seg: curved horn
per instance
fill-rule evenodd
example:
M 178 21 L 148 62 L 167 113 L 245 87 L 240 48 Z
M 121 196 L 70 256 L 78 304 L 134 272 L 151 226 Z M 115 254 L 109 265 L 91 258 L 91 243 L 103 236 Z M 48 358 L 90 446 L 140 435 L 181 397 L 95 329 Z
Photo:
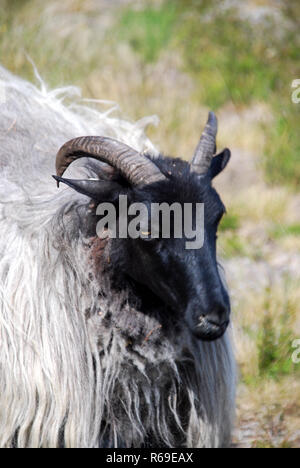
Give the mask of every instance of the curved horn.
M 159 181 L 167 179 L 154 163 L 147 158 L 125 144 L 113 139 L 107 137 L 93 136 L 86 136 L 73 139 L 69 141 L 62 146 L 57 154 L 56 161 L 56 168 L 57 176 L 61 177 L 69 165 L 74 161 L 82 157 L 89 157 L 109 164 L 120 171 L 121 174 L 133 185 L 137 186 L 142 185 L 144 186 Z
M 199 174 L 206 174 L 210 167 L 213 156 L 216 151 L 216 138 L 218 126 L 217 119 L 213 112 L 209 112 L 208 120 L 197 147 L 194 154 L 191 164 L 192 171 L 193 171 Z

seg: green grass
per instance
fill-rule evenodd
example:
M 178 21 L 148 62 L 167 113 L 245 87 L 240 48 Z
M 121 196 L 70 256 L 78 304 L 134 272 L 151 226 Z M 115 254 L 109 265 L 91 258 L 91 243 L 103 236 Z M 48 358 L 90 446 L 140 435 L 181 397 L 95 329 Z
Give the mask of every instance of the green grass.
M 118 31 L 117 35 L 119 39 L 128 42 L 131 46 L 141 57 L 144 62 L 149 63 L 153 62 L 157 60 L 161 52 L 169 43 L 174 32 L 174 28 L 176 17 L 176 12 L 172 3 L 167 3 L 159 8 L 147 7 L 145 9 L 136 11 L 131 9 L 125 10 L 117 27 Z
M 286 185 L 298 189 L 300 182 L 300 149 L 299 128 L 300 106 L 291 102 L 291 82 L 299 77 L 299 44 L 297 1 L 291 0 L 283 6 L 283 13 L 293 26 L 290 30 L 282 27 L 279 34 L 272 22 L 257 26 L 246 20 L 241 20 L 234 9 L 223 11 L 216 0 L 166 0 L 158 3 L 148 2 L 138 8 L 131 6 L 119 11 L 115 16 L 115 23 L 104 37 L 99 38 L 96 28 L 85 53 L 79 52 L 73 37 L 80 35 L 80 27 L 77 32 L 66 34 L 43 34 L 43 26 L 46 20 L 41 11 L 37 14 L 37 3 L 29 0 L 0 0 L 0 43 L 1 59 L 5 66 L 14 72 L 32 80 L 32 67 L 26 58 L 25 51 L 32 57 L 45 80 L 51 87 L 71 83 L 85 87 L 88 76 L 105 65 L 105 55 L 113 54 L 115 46 L 122 42 L 127 43 L 139 58 L 141 66 L 137 73 L 143 74 L 143 65 L 156 63 L 164 52 L 178 57 L 178 66 L 192 78 L 194 91 L 193 100 L 200 106 L 204 105 L 217 111 L 225 105 L 232 104 L 239 109 L 257 102 L 265 102 L 271 109 L 274 119 L 262 128 L 265 135 L 265 148 L 261 158 L 266 180 L 271 184 Z M 74 58 L 74 46 L 79 57 Z M 231 141 L 234 146 L 234 134 Z
M 291 100 L 291 81 L 298 77 L 299 63 L 299 37 L 296 26 L 297 19 L 296 4 L 293 0 L 283 8 L 283 13 L 295 28 L 290 30 L 281 30 L 280 35 L 272 22 L 267 22 L 262 26 L 258 27 L 245 20 L 241 20 L 234 10 L 223 11 L 216 0 L 209 1 L 181 0 L 167 0 L 158 7 L 149 6 L 137 11 L 130 9 L 124 11 L 119 27 L 122 40 L 127 41 L 146 63 L 156 61 L 161 51 L 170 47 L 183 57 L 183 70 L 193 77 L 195 88 L 194 98 L 200 105 L 204 104 L 215 110 L 229 103 L 233 103 L 237 108 L 259 101 L 266 102 L 272 109 L 274 116 L 274 123 L 265 127 L 266 143 L 265 153 L 262 161 L 267 181 L 273 184 L 283 184 L 298 188 L 300 181 L 300 141 L 298 137 L 300 105 L 293 104 Z
M 271 127 L 265 129 L 268 138 L 266 144 L 266 150 L 263 164 L 265 171 L 267 181 L 278 184 L 287 184 L 291 185 L 297 189 L 300 183 L 300 145 L 299 132 L 300 104 L 295 104 L 291 102 L 283 102 L 280 108 L 274 105 L 275 113 L 275 121 Z M 287 94 L 292 91 L 287 89 Z
M 240 223 L 239 216 L 234 214 L 226 214 L 223 218 L 221 222 L 219 227 L 219 231 L 235 231 L 240 227 Z
M 197 84 L 197 99 L 215 110 L 231 101 L 238 107 L 247 105 L 254 101 L 263 101 L 270 105 L 274 114 L 274 123 L 264 129 L 267 141 L 263 163 L 267 182 L 278 184 L 286 184 L 298 188 L 300 181 L 300 152 L 299 127 L 300 105 L 293 104 L 291 100 L 291 81 L 298 77 L 299 51 L 299 37 L 296 29 L 284 32 L 282 37 L 275 36 L 271 23 L 260 30 L 246 21 L 241 21 L 233 12 L 218 13 L 216 3 L 212 0 L 210 10 L 206 2 L 199 2 L 197 7 L 198 15 L 189 15 L 187 20 L 183 22 L 180 32 L 186 70 L 193 75 Z M 201 23 L 201 17 L 208 12 L 212 15 L 210 20 Z M 288 19 L 293 22 L 294 18 L 292 11 L 287 10 Z M 196 6 L 195 2 L 187 2 L 186 7 L 190 4 Z
M 228 14 L 216 15 L 212 21 L 199 24 L 201 16 L 201 11 L 199 16 L 195 15 L 183 24 L 181 31 L 181 39 L 183 46 L 186 66 L 186 70 L 192 74 L 198 83 L 197 96 L 202 102 L 213 109 L 217 109 L 228 102 L 233 102 L 237 105 L 249 104 L 253 99 L 267 100 L 277 85 L 277 76 L 275 68 L 268 65 L 265 53 L 268 44 L 258 44 L 253 30 L 248 24 Z
M 95 30 L 95 41 L 90 41 L 87 52 L 78 54 L 79 60 L 74 58 L 74 34 L 42 34 L 44 19 L 41 13 L 37 14 L 34 2 L 27 0 L 0 0 L 0 43 L 1 59 L 5 66 L 26 78 L 32 79 L 32 68 L 24 53 L 28 51 L 50 87 L 68 83 L 83 85 L 88 75 L 105 65 L 104 50 L 108 45 L 112 54 L 114 46 L 121 42 L 127 43 L 138 56 L 143 70 L 143 65 L 156 63 L 164 52 L 171 52 L 177 56 L 182 70 L 189 74 L 193 81 L 194 95 L 192 99 L 201 106 L 205 105 L 217 111 L 225 105 L 232 104 L 238 109 L 256 102 L 265 102 L 270 108 L 275 119 L 261 129 L 265 134 L 265 150 L 261 161 L 266 180 L 272 184 L 287 185 L 297 189 L 300 183 L 300 149 L 299 128 L 300 104 L 293 104 L 291 100 L 291 82 L 299 77 L 299 21 L 297 13 L 298 1 L 292 0 L 283 6 L 283 13 L 294 27 L 285 30 L 283 26 L 279 33 L 271 22 L 258 27 L 245 20 L 241 20 L 234 9 L 223 11 L 216 0 L 167 0 L 157 3 L 146 2 L 141 8 L 129 7 L 116 14 L 115 23 L 106 36 L 99 39 Z M 231 141 L 234 145 L 234 134 Z
M 80 49 L 80 40 L 81 26 L 73 30 L 68 28 L 70 19 L 66 14 L 64 22 L 62 12 L 59 25 L 55 28 L 55 19 L 49 18 L 43 9 L 44 4 L 36 0 L 0 0 L 0 44 L 1 64 L 14 73 L 30 81 L 36 82 L 32 65 L 28 57 L 32 59 L 44 81 L 50 89 L 65 85 L 77 85 L 84 89 L 84 94 L 90 97 L 88 91 L 85 87 L 86 80 L 93 71 L 101 68 L 108 54 L 106 36 L 101 36 L 101 42 L 96 34 L 94 39 L 85 50 Z M 89 18 L 86 14 L 86 22 L 82 30 L 87 33 Z M 68 29 L 67 33 L 62 32 L 63 27 Z M 50 32 L 46 30 L 50 26 Z M 93 28 L 90 28 L 90 35 Z
M 273 238 L 278 239 L 289 236 L 300 236 L 300 224 L 291 224 L 293 225 L 289 225 L 285 226 L 281 225 L 276 226 L 271 229 L 270 234 Z
M 246 243 L 241 237 L 236 234 L 229 231 L 228 233 L 224 233 L 219 240 L 221 256 L 225 258 L 229 258 L 237 256 L 248 256 L 248 252 Z
M 284 305 L 274 304 L 272 298 L 271 290 L 266 292 L 266 296 L 263 325 L 258 335 L 259 367 L 259 376 L 268 378 L 277 379 L 284 375 L 294 374 L 300 370 L 292 361 L 292 353 L 293 351 L 292 344 L 295 337 L 292 326 L 292 322 L 296 312 L 288 296 L 287 297 Z M 275 321 L 272 311 L 273 306 L 281 308 L 278 318 L 278 313 Z

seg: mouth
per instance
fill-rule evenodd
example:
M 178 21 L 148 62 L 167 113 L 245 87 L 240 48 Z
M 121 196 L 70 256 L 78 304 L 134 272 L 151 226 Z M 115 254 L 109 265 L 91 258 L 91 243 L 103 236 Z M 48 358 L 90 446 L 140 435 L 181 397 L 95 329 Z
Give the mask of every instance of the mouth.
M 193 327 L 191 331 L 196 338 L 203 341 L 214 341 L 221 338 L 224 334 L 229 324 L 229 320 L 225 322 L 220 325 L 214 323 L 208 320 L 207 318 L 203 317 L 197 325 Z

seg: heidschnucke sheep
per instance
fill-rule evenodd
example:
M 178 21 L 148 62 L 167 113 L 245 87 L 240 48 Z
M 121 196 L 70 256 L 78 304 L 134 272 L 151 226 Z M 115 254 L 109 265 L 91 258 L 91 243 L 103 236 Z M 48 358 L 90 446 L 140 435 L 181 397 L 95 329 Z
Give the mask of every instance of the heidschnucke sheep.
M 65 106 L 61 98 L 73 89 L 50 91 L 40 90 L 0 68 L 1 103 L 0 110 L 0 447 L 217 447 L 229 445 L 234 412 L 235 368 L 228 330 L 230 302 L 216 258 L 216 232 L 225 208 L 212 185 L 212 179 L 223 170 L 231 153 L 227 150 L 214 157 L 217 122 L 212 112 L 191 163 L 158 155 L 142 131 L 147 120 L 133 124 L 79 105 Z M 127 195 L 129 203 L 205 203 L 205 234 L 203 248 L 194 250 L 184 249 L 185 239 L 102 239 L 96 235 L 97 204 L 102 201 L 116 204 L 120 194 Z M 84 171 L 85 177 L 62 179 L 63 173 L 72 162 L 84 156 L 82 167 L 72 166 L 72 170 Z M 60 147 L 56 161 L 58 178 L 74 189 L 64 186 L 58 191 L 51 176 L 56 154 Z

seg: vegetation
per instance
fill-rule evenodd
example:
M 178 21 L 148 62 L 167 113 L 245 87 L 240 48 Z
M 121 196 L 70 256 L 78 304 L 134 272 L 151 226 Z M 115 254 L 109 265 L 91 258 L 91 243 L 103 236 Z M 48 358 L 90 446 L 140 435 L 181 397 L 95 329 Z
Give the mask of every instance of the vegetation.
M 259 356 L 258 365 L 260 377 L 268 377 L 278 379 L 282 376 L 288 374 L 293 374 L 300 370 L 291 360 L 291 355 L 292 343 L 294 339 L 294 335 L 292 325 L 295 318 L 295 306 L 286 294 L 286 291 L 283 291 L 285 298 L 284 302 L 276 300 L 272 295 L 272 291 L 267 288 L 264 309 L 265 307 L 262 327 L 258 335 L 258 350 Z M 274 312 L 273 308 L 276 308 L 276 312 Z
M 278 225 L 274 227 L 271 231 L 271 235 L 275 238 L 281 238 L 287 236 L 300 236 L 300 224 L 296 223 L 298 224 L 286 225 Z
M 269 103 L 274 115 L 274 122 L 264 127 L 266 138 L 265 157 L 263 161 L 267 180 L 273 183 L 283 183 L 295 186 L 300 184 L 300 142 L 297 136 L 300 108 L 291 102 L 291 82 L 297 76 L 299 57 L 299 36 L 295 17 L 292 11 L 285 8 L 283 21 L 289 21 L 293 24 L 282 34 L 274 32 L 275 26 L 270 19 L 259 29 L 249 21 L 240 18 L 235 9 L 223 9 L 218 7 L 219 2 L 213 1 L 173 0 L 162 3 L 160 8 L 150 7 L 138 11 L 128 10 L 121 16 L 122 38 L 128 41 L 145 62 L 154 61 L 168 44 L 183 54 L 183 69 L 193 76 L 195 87 L 195 98 L 198 102 L 216 110 L 230 102 L 238 108 L 259 100 Z
M 169 2 L 162 5 L 157 9 L 147 5 L 144 9 L 135 11 L 131 9 L 125 10 L 117 26 L 117 35 L 119 40 L 127 41 L 136 52 L 140 54 L 144 62 L 148 63 L 157 60 L 162 50 L 168 46 L 172 37 L 174 31 L 174 27 L 177 20 L 176 9 L 173 3 Z
M 239 228 L 240 224 L 239 218 L 238 215 L 230 214 L 226 214 L 223 218 L 220 225 L 219 230 L 222 231 L 235 231 Z

